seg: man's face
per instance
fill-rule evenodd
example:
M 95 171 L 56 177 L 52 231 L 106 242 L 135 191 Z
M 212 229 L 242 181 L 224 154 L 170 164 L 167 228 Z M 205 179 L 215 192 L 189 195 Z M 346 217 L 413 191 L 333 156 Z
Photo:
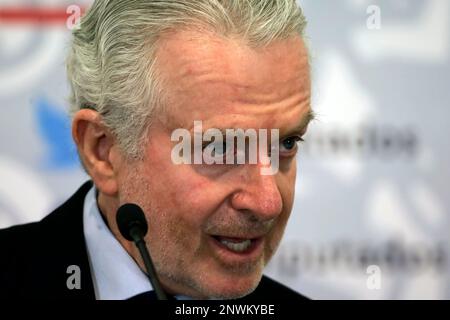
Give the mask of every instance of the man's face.
M 119 188 L 120 203 L 135 202 L 143 208 L 150 223 L 146 241 L 163 285 L 169 292 L 188 295 L 197 298 L 232 298 L 245 295 L 255 289 L 261 279 L 263 268 L 272 256 L 280 241 L 292 208 L 296 174 L 295 141 L 305 133 L 310 109 L 310 82 L 307 52 L 302 40 L 298 36 L 275 42 L 264 48 L 252 49 L 237 40 L 224 39 L 210 35 L 184 31 L 165 36 L 158 50 L 158 67 L 165 80 L 168 98 L 167 107 L 161 115 L 156 117 L 149 132 L 149 142 L 145 150 L 145 159 L 130 166 Z M 279 171 L 274 175 L 261 175 L 261 164 L 174 164 L 171 157 L 172 148 L 179 142 L 170 141 L 172 132 L 179 128 L 193 129 L 194 121 L 202 121 L 203 132 L 209 128 L 228 129 L 279 129 L 280 149 Z

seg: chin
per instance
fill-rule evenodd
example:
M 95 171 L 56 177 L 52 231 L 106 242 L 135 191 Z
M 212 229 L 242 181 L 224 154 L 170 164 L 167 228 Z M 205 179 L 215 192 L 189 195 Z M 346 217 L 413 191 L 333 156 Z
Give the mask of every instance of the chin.
M 236 299 L 241 298 L 251 293 L 256 289 L 260 282 L 262 277 L 262 272 L 255 272 L 255 274 L 245 276 L 241 276 L 227 277 L 220 280 L 211 281 L 210 283 L 215 285 L 208 285 L 203 288 L 204 295 L 211 299 Z

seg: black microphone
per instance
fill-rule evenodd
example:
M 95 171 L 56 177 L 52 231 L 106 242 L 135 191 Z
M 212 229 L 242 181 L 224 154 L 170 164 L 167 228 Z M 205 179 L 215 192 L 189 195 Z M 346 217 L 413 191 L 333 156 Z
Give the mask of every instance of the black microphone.
M 168 300 L 166 295 L 161 286 L 159 280 L 155 271 L 153 263 L 145 243 L 144 237 L 148 231 L 148 227 L 146 219 L 142 209 L 137 204 L 127 203 L 120 207 L 117 212 L 116 219 L 119 230 L 122 236 L 129 241 L 133 241 L 141 254 L 147 273 L 148 278 L 156 294 L 158 300 Z

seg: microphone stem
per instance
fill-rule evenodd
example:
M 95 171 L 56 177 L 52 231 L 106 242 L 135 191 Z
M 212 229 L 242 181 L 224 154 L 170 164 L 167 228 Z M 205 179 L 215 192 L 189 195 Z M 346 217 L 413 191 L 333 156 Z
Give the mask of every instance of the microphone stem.
M 145 267 L 147 271 L 147 275 L 151 283 L 156 294 L 158 300 L 168 300 L 168 299 L 160 284 L 151 259 L 144 240 L 143 238 L 138 239 L 135 243 L 142 257 Z

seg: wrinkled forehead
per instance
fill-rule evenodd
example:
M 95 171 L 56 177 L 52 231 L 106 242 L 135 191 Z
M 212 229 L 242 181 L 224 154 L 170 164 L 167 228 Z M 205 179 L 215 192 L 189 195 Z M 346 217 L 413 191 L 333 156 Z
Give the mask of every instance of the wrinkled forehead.
M 253 126 L 258 126 L 258 120 L 276 118 L 281 114 L 286 114 L 295 119 L 308 112 L 310 91 L 310 83 L 308 53 L 303 41 L 299 36 L 274 41 L 267 46 L 255 48 L 249 47 L 243 40 L 235 38 L 227 38 L 214 34 L 200 34 L 196 31 L 186 31 L 168 34 L 160 43 L 157 54 L 158 68 L 166 88 L 167 100 L 166 117 L 172 127 L 190 127 L 193 120 L 211 121 L 215 117 L 222 122 L 228 117 L 236 126 L 239 119 L 253 120 Z

